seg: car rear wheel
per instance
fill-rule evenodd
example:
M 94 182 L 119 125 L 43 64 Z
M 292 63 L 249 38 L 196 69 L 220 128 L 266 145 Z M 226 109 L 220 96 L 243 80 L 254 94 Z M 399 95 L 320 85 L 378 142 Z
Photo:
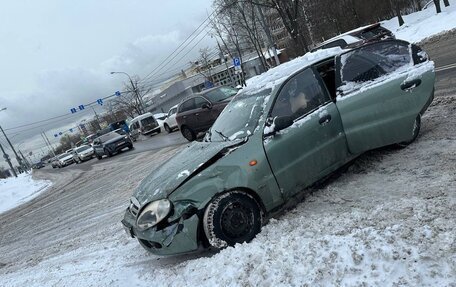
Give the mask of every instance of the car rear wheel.
M 167 132 L 167 133 L 171 133 L 171 131 L 170 127 L 166 124 L 164 124 L 164 127 Z
M 260 232 L 262 224 L 262 214 L 261 209 L 256 200 L 248 194 L 240 191 L 231 191 L 216 198 L 210 202 L 205 211 L 203 219 L 203 225 L 205 234 L 210 244 L 215 247 L 220 248 L 228 246 L 232 246 L 238 243 L 249 242 Z
M 100 160 L 102 159 L 102 156 L 98 155 L 96 155 L 97 159 Z
M 195 133 L 189 128 L 185 126 L 183 127 L 181 127 L 181 132 L 184 137 L 189 141 L 194 141 L 196 137 Z
M 416 118 L 413 125 L 412 132 L 413 136 L 411 140 L 402 142 L 396 144 L 399 148 L 403 148 L 406 147 L 416 140 L 419 134 L 421 126 L 421 115 L 419 114 Z

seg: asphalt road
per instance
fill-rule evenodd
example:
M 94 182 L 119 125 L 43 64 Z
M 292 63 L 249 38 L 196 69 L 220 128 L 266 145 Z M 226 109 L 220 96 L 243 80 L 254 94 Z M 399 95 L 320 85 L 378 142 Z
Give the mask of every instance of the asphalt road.
M 435 86 L 436 90 L 436 96 L 455 94 L 456 92 L 456 49 L 455 51 L 456 43 L 456 29 L 454 32 L 439 36 L 433 38 L 420 44 L 420 45 L 428 54 L 435 63 L 436 69 L 436 82 Z
M 126 151 L 112 157 L 101 160 L 94 159 L 79 165 L 74 165 L 61 169 L 52 169 L 48 167 L 34 172 L 34 177 L 51 179 L 54 183 L 51 188 L 28 203 L 0 215 L 0 275 L 16 271 L 26 267 L 38 265 L 41 261 L 90 245 L 94 242 L 101 242 L 111 246 L 113 238 L 121 242 L 119 248 L 131 241 L 125 235 L 120 223 L 124 210 L 135 186 L 152 170 L 156 168 L 185 146 L 187 142 L 178 131 L 171 134 L 164 133 L 137 141 L 134 151 Z M 456 39 L 454 35 L 422 44 L 438 67 L 456 63 L 456 54 L 454 50 Z M 451 68 L 437 72 L 436 95 L 441 96 L 455 92 L 456 68 Z M 451 130 L 454 112 L 448 112 L 448 117 L 430 119 L 422 134 L 425 136 L 439 130 L 444 137 L 455 135 Z M 155 257 L 141 250 L 138 244 L 138 258 L 131 261 L 148 268 L 154 268 L 152 262 L 157 262 Z M 167 259 L 160 259 L 161 264 L 167 264 Z

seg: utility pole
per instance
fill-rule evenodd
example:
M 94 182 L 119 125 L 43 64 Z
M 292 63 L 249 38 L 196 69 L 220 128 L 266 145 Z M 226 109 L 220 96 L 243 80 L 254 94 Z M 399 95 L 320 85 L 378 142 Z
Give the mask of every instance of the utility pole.
M 5 133 L 2 127 L 0 125 L 0 130 L 1 130 L 3 134 L 11 148 L 11 149 L 14 153 L 16 157 L 16 159 L 20 167 L 21 166 L 22 168 L 23 163 L 22 165 L 22 161 L 21 159 L 16 152 L 14 148 L 9 139 Z
M 5 152 L 2 145 L 1 144 L 0 142 L 0 148 L 2 151 L 4 159 L 6 160 L 10 167 L 15 177 L 17 177 L 17 174 L 13 166 L 12 165 L 11 161 L 9 157 Z
M 46 140 L 44 132 L 41 132 L 41 137 L 42 135 L 43 141 L 44 141 L 46 146 L 48 149 L 49 153 L 53 152 L 51 148 Z
M 45 138 L 51 149 L 52 153 L 54 156 L 54 157 L 56 156 L 54 148 L 50 142 L 45 132 L 43 130 L 43 134 Z
M 27 169 L 30 169 L 31 167 L 30 163 L 28 161 L 24 156 L 21 150 L 17 150 L 19 151 L 19 153 L 24 161 L 27 167 Z

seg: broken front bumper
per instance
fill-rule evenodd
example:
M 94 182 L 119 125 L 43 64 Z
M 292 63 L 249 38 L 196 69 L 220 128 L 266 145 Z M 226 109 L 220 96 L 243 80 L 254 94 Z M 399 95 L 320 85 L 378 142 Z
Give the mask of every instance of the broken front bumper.
M 144 248 L 154 254 L 159 255 L 174 255 L 182 253 L 186 253 L 194 251 L 198 249 L 198 241 L 197 234 L 199 218 L 196 214 L 186 219 L 181 218 L 176 222 L 160 230 L 155 227 L 142 231 L 136 228 L 135 218 L 127 208 L 122 223 L 128 235 L 132 237 L 136 237 Z

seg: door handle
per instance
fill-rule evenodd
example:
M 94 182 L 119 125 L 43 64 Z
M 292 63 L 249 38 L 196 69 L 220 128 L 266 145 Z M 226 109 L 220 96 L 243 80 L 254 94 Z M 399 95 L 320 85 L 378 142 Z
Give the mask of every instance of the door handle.
M 186 117 L 188 116 L 183 116 L 184 119 L 188 118 Z
M 199 116 L 199 113 L 194 114 L 197 116 Z
M 331 121 L 331 116 L 332 115 L 328 114 L 323 116 L 319 119 L 319 124 L 321 125 L 325 125 Z
M 422 79 L 413 79 L 415 80 L 407 81 L 401 84 L 400 88 L 405 91 L 409 91 L 420 85 L 422 81 L 420 80 Z

